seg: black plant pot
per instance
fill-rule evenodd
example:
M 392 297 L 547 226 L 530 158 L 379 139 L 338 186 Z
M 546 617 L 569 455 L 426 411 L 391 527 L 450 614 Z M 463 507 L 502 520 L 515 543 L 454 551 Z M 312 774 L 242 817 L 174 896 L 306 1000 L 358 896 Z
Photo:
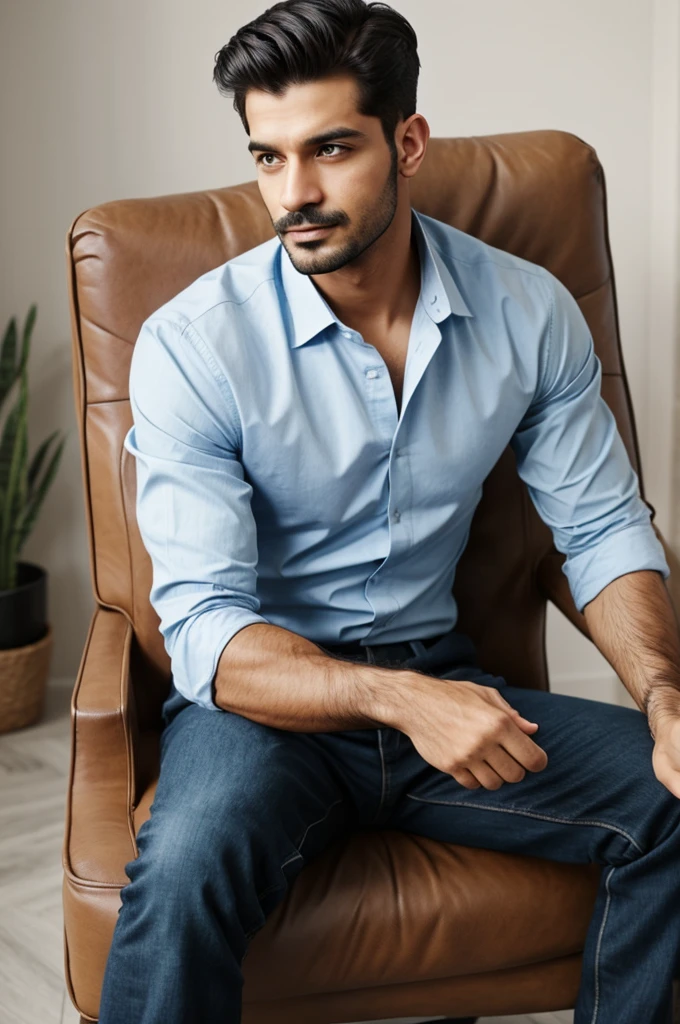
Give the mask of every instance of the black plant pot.
M 17 566 L 17 584 L 14 588 L 0 590 L 0 650 L 12 649 L 34 643 L 44 637 L 48 631 L 47 612 L 47 571 L 41 566 L 30 562 L 18 561 Z

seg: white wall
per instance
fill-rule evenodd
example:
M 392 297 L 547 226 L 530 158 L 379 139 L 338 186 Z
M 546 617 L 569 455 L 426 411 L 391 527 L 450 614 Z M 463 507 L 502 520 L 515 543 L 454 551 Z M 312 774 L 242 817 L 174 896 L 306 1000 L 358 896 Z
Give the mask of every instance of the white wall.
M 54 676 L 75 676 L 93 604 L 71 377 L 71 359 L 63 245 L 69 223 L 80 211 L 106 200 L 222 186 L 254 177 L 240 120 L 211 82 L 214 54 L 236 29 L 267 6 L 254 0 L 5 0 L 0 7 L 0 36 L 5 44 L 0 70 L 1 206 L 3 271 L 0 275 L 0 326 L 14 313 L 22 318 L 33 300 L 40 306 L 31 362 L 30 450 L 58 425 L 70 433 L 61 468 L 23 557 L 45 564 L 50 574 L 50 615 L 55 631 Z M 659 210 L 676 201 L 674 180 L 661 172 L 678 136 L 667 94 L 677 81 L 678 38 L 668 47 L 669 32 L 677 32 L 677 0 L 393 0 L 418 31 L 422 69 L 419 108 L 429 120 L 434 135 L 451 136 L 546 128 L 570 130 L 595 146 L 607 174 L 611 238 L 617 279 L 624 352 L 640 433 L 648 497 L 661 506 L 658 519 L 665 527 L 670 509 L 666 486 L 670 464 L 672 384 L 669 377 L 673 348 L 669 322 L 662 324 L 662 339 L 649 339 L 650 268 L 659 265 Z M 558 688 L 609 699 L 613 692 L 608 665 L 591 646 L 551 615 L 549 635 L 550 663 Z M 662 42 L 665 64 L 653 63 Z M 660 370 L 654 345 L 669 364 Z

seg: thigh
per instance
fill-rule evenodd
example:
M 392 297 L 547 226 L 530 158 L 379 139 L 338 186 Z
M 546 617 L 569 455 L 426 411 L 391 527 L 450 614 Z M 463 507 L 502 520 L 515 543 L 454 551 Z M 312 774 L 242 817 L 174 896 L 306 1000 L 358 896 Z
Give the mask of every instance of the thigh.
M 668 834 L 678 823 L 680 803 L 655 777 L 652 764 L 653 742 L 645 715 L 638 710 L 587 699 L 508 685 L 502 677 L 488 675 L 478 668 L 457 668 L 442 678 L 457 678 L 497 687 L 508 702 L 539 727 L 531 738 L 548 753 L 548 763 L 541 772 L 529 772 L 517 783 L 504 782 L 498 790 L 466 789 L 451 776 L 429 765 L 414 748 L 408 736 L 404 735 L 401 759 L 404 780 L 399 799 L 386 825 L 457 843 L 535 855 L 562 861 L 609 863 L 634 859 Z
M 264 907 L 272 908 L 301 868 L 353 823 L 352 797 L 327 755 L 304 734 L 277 729 L 228 711 L 214 711 L 187 701 L 174 690 L 164 705 L 160 773 L 150 815 L 137 832 L 140 866 L 134 861 L 125 868 L 131 878 L 145 871 L 154 876 L 157 887 L 171 878 L 175 890 L 185 882 L 195 889 L 197 880 L 216 879 L 231 874 L 244 890 L 257 893 Z

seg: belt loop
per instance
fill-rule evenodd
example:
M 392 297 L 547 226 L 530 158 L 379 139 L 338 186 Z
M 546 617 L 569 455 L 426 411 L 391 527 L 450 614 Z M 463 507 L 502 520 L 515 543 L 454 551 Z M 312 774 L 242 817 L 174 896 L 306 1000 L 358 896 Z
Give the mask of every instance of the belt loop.
M 421 640 L 416 639 L 409 641 L 411 647 L 414 655 L 421 657 L 426 654 L 426 648 L 424 644 Z
M 368 664 L 376 664 L 374 651 L 370 645 L 365 646 L 366 656 L 366 660 Z

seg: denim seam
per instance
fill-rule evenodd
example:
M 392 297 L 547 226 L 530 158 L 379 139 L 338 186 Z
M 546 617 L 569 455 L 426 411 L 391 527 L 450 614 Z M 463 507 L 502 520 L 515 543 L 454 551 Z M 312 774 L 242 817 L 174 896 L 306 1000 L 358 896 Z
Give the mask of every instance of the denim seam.
M 475 807 L 479 809 L 517 814 L 562 823 L 580 825 L 594 825 L 609 829 L 623 835 L 642 855 L 644 852 L 635 839 L 623 829 L 615 825 L 597 820 L 565 818 L 543 814 L 533 811 L 514 808 L 497 807 L 465 801 L 429 800 L 409 793 L 405 795 L 412 799 L 424 802 L 465 807 Z
M 327 818 L 333 808 L 342 802 L 342 796 L 332 803 L 321 818 L 307 826 L 301 839 L 296 846 L 297 855 L 302 856 L 301 849 L 305 841 L 308 832 L 313 826 L 322 822 Z M 290 860 L 295 858 L 295 854 L 283 863 L 286 864 Z
M 595 959 L 594 969 L 595 991 L 595 997 L 593 1013 L 591 1024 L 596 1024 L 599 1005 L 599 964 L 602 939 L 611 901 L 611 891 L 609 885 L 610 881 L 615 869 L 613 865 L 606 879 L 606 884 L 607 898 L 603 918 L 598 937 Z
M 378 740 L 382 770 L 382 779 L 381 794 L 379 806 L 373 819 L 372 824 L 376 822 L 382 810 L 385 797 L 386 787 L 386 770 L 382 740 L 382 730 L 378 728 Z
M 322 817 L 308 825 L 301 839 L 297 845 L 295 852 L 288 857 L 280 866 L 281 872 L 285 866 L 294 860 L 302 858 L 301 848 L 311 827 L 325 820 L 335 806 L 342 802 L 342 798 L 340 798 L 332 803 Z M 258 893 L 256 898 L 259 900 L 270 892 L 282 887 L 285 883 L 279 882 Z

